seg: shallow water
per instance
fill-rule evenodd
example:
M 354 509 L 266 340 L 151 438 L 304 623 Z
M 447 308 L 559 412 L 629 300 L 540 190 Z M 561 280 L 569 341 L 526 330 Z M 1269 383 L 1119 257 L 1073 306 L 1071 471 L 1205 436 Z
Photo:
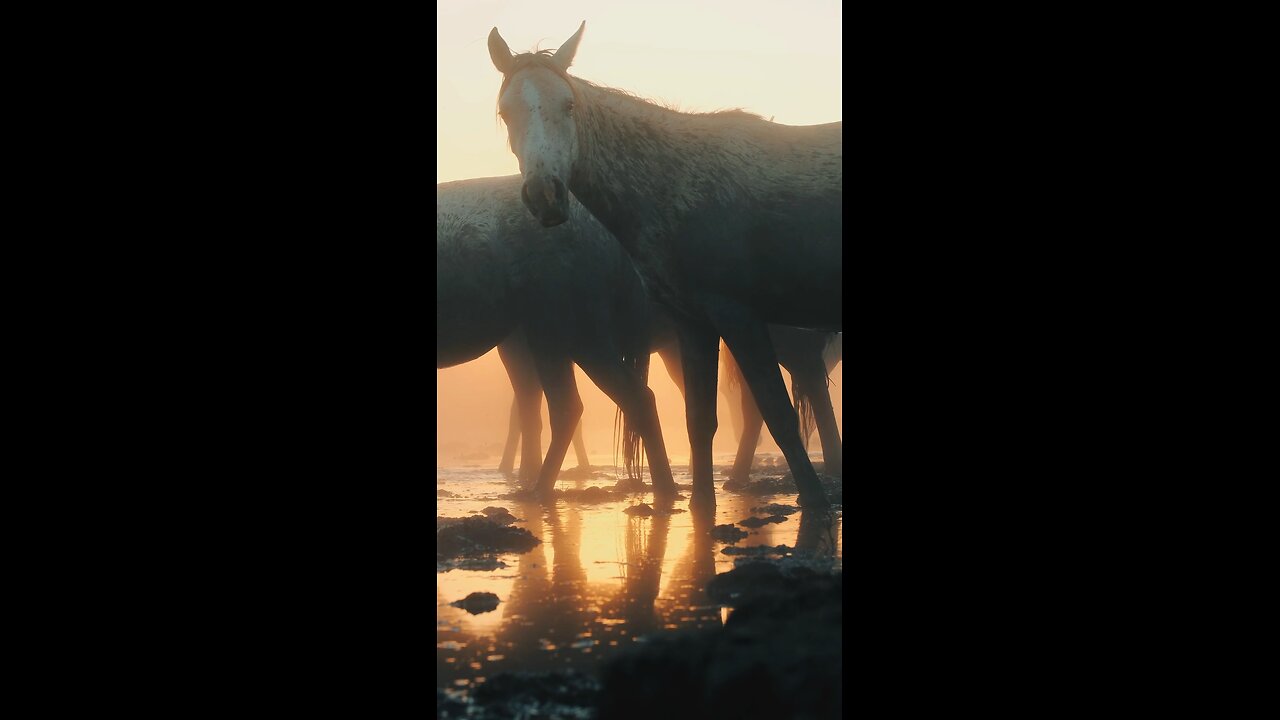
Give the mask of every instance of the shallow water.
M 437 517 L 466 517 L 489 506 L 504 507 L 522 521 L 514 523 L 543 541 L 531 551 L 498 556 L 509 566 L 491 571 L 457 570 L 437 573 L 437 688 L 464 692 L 502 671 L 574 670 L 594 674 L 599 663 L 626 647 L 675 630 L 723 624 L 730 611 L 708 600 L 704 586 L 715 574 L 730 571 L 741 557 L 720 552 L 730 544 L 710 538 L 705 522 L 688 512 L 688 499 L 675 501 L 676 514 L 635 517 L 622 512 L 627 506 L 652 501 L 651 493 L 629 495 L 627 500 L 594 504 L 560 500 L 551 507 L 496 498 L 515 487 L 491 467 L 437 468 L 437 489 L 457 494 L 457 498 L 437 498 Z M 833 524 L 817 527 L 800 512 L 754 530 L 737 525 L 750 533 L 734 547 L 801 545 L 829 566 L 840 569 L 842 552 L 839 511 Z M 735 524 L 749 517 L 769 515 L 750 510 L 769 503 L 796 505 L 795 493 L 753 497 L 722 491 L 723 470 L 733 457 L 717 458 L 715 524 Z M 501 599 L 496 610 L 475 615 L 449 605 L 473 592 L 493 592 Z M 596 476 L 585 480 L 560 479 L 557 488 L 613 487 L 616 479 L 613 467 L 596 467 Z M 785 473 L 787 467 L 775 456 L 759 456 L 752 478 Z M 678 485 L 691 483 L 687 467 L 672 467 Z

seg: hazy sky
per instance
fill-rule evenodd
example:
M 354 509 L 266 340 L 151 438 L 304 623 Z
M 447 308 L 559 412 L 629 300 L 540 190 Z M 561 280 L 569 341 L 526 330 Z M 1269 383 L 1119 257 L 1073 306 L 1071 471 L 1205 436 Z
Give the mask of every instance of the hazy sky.
M 437 4 L 437 182 L 516 173 L 519 169 L 494 114 L 500 75 L 489 60 L 486 36 L 495 25 L 514 52 L 560 47 L 585 19 L 587 26 L 570 74 L 694 111 L 740 107 L 787 124 L 816 124 L 841 120 L 841 6 L 838 1 L 678 0 L 441 0 Z
M 570 74 L 696 112 L 738 107 L 787 124 L 816 124 L 842 120 L 841 4 L 834 0 L 793 0 L 784 3 L 753 0 L 437 0 L 437 182 L 517 173 L 519 166 L 507 146 L 505 132 L 494 116 L 496 96 L 501 78 L 489 59 L 486 36 L 495 25 L 514 52 L 560 47 L 585 19 L 587 25 Z M 501 447 L 513 392 L 495 351 L 471 363 L 437 372 L 437 460 L 448 465 L 466 453 Z M 688 444 L 682 402 L 658 357 L 654 356 L 650 384 L 657 397 L 664 436 L 674 460 L 687 463 Z M 586 440 L 591 455 L 609 454 L 615 406 L 578 369 L 577 377 L 585 408 Z M 732 452 L 735 440 L 722 397 L 716 453 Z M 836 417 L 841 418 L 842 363 L 832 375 Z M 777 450 L 766 431 L 761 451 Z M 816 456 L 821 448 L 815 433 L 810 452 Z M 571 449 L 565 467 L 575 465 Z

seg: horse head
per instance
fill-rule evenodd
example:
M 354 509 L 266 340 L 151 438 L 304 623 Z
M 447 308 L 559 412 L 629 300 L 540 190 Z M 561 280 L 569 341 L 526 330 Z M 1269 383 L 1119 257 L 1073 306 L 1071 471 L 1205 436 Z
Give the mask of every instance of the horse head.
M 563 224 L 569 218 L 569 194 L 567 183 L 578 153 L 578 131 L 575 116 L 575 93 L 567 75 L 585 28 L 585 20 L 575 34 L 555 52 L 545 51 L 514 55 L 495 27 L 489 35 L 488 45 L 492 61 L 503 77 L 498 99 L 498 112 L 507 128 L 510 147 L 517 158 L 524 181 L 521 195 L 525 205 L 545 228 Z

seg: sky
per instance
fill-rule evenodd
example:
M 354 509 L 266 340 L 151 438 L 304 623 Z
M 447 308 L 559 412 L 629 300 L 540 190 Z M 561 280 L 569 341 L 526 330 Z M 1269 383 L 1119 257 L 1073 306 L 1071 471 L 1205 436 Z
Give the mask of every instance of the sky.
M 587 25 L 570 74 L 694 112 L 738 107 L 785 124 L 803 125 L 842 121 L 842 12 L 839 0 L 793 0 L 787 3 L 752 0 L 645 1 L 627 0 L 437 0 L 437 183 L 470 178 L 516 174 L 519 167 L 494 112 L 500 76 L 488 56 L 487 35 L 495 25 L 514 53 L 561 46 L 585 19 Z M 466 464 L 501 451 L 513 392 L 495 350 L 463 366 L 437 371 L 437 464 Z M 660 420 L 673 462 L 687 462 L 688 448 L 682 400 L 657 356 L 653 356 L 650 384 L 658 400 Z M 578 386 L 584 402 L 584 436 L 591 456 L 612 456 L 614 406 L 578 369 Z M 732 453 L 737 441 L 722 396 L 715 447 L 717 453 Z M 832 374 L 836 418 L 842 418 L 841 400 L 842 362 Z M 777 451 L 766 430 L 759 452 Z M 819 444 L 815 433 L 810 454 L 817 458 Z M 575 465 L 571 449 L 564 467 Z

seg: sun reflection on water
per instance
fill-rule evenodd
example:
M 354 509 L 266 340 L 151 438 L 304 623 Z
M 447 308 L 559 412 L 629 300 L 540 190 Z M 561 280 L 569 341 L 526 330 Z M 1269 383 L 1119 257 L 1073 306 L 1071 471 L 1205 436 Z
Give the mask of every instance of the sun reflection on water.
M 490 506 L 505 507 L 521 521 L 514 523 L 543 541 L 529 552 L 499 556 L 508 566 L 491 571 L 453 570 L 437 574 L 437 687 L 467 687 L 503 670 L 538 671 L 573 669 L 592 673 L 603 660 L 654 635 L 682 629 L 719 626 L 727 620 L 728 610 L 708 600 L 704 588 L 712 576 L 732 570 L 736 557 L 719 552 L 727 545 L 712 538 L 690 512 L 636 518 L 621 511 L 637 502 L 652 502 L 651 496 L 635 496 L 631 501 L 594 504 L 560 501 L 551 507 L 496 498 L 511 489 L 499 473 L 470 468 L 461 471 L 437 470 L 437 487 L 457 496 L 438 499 L 437 516 L 464 517 Z M 839 559 L 842 553 L 839 521 L 825 532 L 808 529 L 801 538 L 801 513 L 754 530 L 735 547 L 807 544 Z M 794 504 L 795 496 L 780 495 L 761 500 L 718 491 L 715 524 L 734 523 L 753 515 L 749 508 L 769 502 Z M 475 615 L 447 604 L 474 592 L 493 592 L 501 599 L 496 610 Z M 614 477 L 598 477 L 585 484 L 611 487 Z M 677 472 L 677 483 L 689 483 L 688 475 Z M 687 511 L 688 501 L 677 501 L 675 508 Z

